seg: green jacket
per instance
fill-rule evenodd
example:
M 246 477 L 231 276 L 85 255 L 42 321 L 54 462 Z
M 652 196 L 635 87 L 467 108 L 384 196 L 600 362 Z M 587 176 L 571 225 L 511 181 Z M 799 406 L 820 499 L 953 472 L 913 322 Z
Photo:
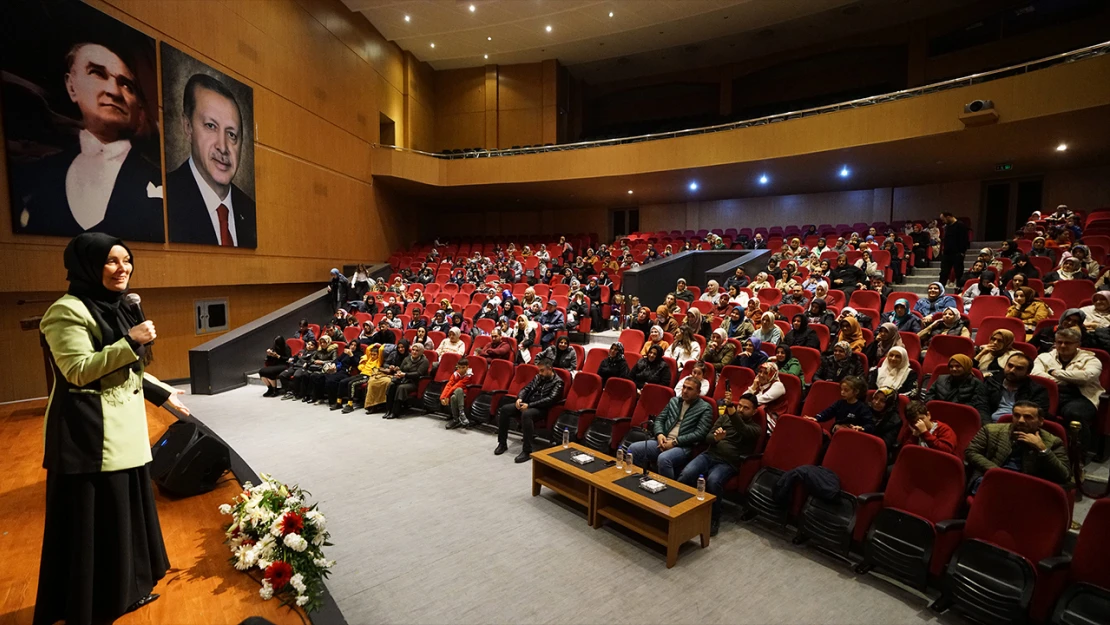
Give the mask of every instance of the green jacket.
M 1030 446 L 1023 455 L 1021 472 L 1059 484 L 1066 489 L 1074 486 L 1068 455 L 1061 440 L 1042 428 L 1039 433 L 1047 449 L 1043 454 Z M 984 425 L 969 444 L 965 452 L 966 459 L 976 475 L 983 475 L 988 469 L 1001 467 L 1008 459 L 1012 450 L 1011 424 L 1005 423 Z
M 688 408 L 680 426 L 676 442 L 677 446 L 687 448 L 692 447 L 703 441 L 712 421 L 710 405 L 701 398 L 697 398 Z M 665 408 L 654 421 L 653 430 L 654 436 L 662 435 L 666 436 L 678 421 L 680 413 L 682 401 L 681 397 L 675 397 L 670 400 Z
M 803 377 L 803 371 L 800 363 L 796 357 L 791 357 L 788 361 L 779 367 L 779 372 L 790 374 L 802 379 Z
M 124 337 L 110 345 L 101 345 L 101 330 L 85 305 L 77 296 L 65 295 L 49 307 L 39 324 L 53 355 L 54 382 L 46 412 L 44 468 L 66 474 L 116 471 L 142 466 L 152 460 L 144 398 L 157 405 L 163 405 L 175 390 L 143 371 L 142 361 Z
M 745 419 L 734 407 L 729 415 L 727 407 L 709 429 L 705 437 L 705 443 L 709 445 L 708 454 L 712 457 L 726 462 L 735 467 L 740 464 L 741 457 L 752 453 L 761 433 L 761 428 L 758 422 L 753 419 Z M 719 441 L 715 440 L 713 433 L 718 427 L 726 431 L 726 437 Z

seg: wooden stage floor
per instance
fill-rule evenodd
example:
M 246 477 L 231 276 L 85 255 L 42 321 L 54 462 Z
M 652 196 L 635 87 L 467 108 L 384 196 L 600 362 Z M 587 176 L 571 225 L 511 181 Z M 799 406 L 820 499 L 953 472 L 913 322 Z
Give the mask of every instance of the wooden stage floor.
M 279 600 L 263 601 L 258 594 L 259 584 L 245 573 L 235 570 L 228 561 L 229 553 L 224 542 L 223 527 L 228 518 L 219 514 L 218 505 L 229 502 L 241 489 L 229 472 L 212 492 L 176 501 L 155 490 L 162 530 L 172 568 L 154 590 L 162 596 L 157 601 L 116 621 L 120 625 L 171 624 L 236 624 L 250 616 L 261 616 L 274 623 L 302 625 L 309 622 L 302 612 L 279 607 Z M 0 550 L 4 564 L 0 582 L 0 625 L 29 625 L 32 621 L 42 540 L 46 472 L 41 467 L 45 399 L 0 406 L 0 503 Z M 146 405 L 152 445 L 176 419 L 169 412 Z

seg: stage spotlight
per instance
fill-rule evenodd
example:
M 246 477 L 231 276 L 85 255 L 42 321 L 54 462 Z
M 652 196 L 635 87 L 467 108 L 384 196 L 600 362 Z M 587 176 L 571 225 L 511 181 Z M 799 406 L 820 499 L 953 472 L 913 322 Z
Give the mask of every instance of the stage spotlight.
M 769 183 L 769 177 L 765 174 L 763 174 L 758 180 L 760 184 L 765 185 Z
M 1056 147 L 1056 151 L 1061 152 L 1063 152 L 1067 150 L 1068 146 L 1064 143 L 1061 143 Z
M 698 189 L 698 183 L 695 181 L 691 181 L 688 186 L 689 190 L 692 191 L 697 191 Z
M 843 178 L 846 178 L 850 176 L 850 172 L 849 168 L 845 165 L 846 166 L 842 166 L 841 170 L 839 172 L 839 176 Z
M 411 21 L 411 17 L 409 15 L 405 15 L 404 17 L 404 21 L 406 22 L 410 22 Z

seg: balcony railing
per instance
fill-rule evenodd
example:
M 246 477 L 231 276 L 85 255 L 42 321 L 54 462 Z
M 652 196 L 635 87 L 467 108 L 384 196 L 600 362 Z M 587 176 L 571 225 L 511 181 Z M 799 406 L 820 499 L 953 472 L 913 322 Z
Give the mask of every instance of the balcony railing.
M 473 158 L 487 158 L 582 149 L 660 140 L 719 132 L 769 124 L 850 109 L 860 108 L 946 90 L 974 85 L 1110 53 L 1110 41 L 1024 63 L 918 87 L 823 106 L 699 128 L 610 139 L 585 141 L 574 143 L 499 149 L 470 149 L 455 153 L 435 153 L 390 145 L 374 144 L 374 147 L 382 147 L 449 160 Z

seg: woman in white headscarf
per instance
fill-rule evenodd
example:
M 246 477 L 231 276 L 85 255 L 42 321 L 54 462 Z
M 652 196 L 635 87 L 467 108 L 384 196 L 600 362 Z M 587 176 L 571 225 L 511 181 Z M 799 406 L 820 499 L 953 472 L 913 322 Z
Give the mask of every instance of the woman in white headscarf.
M 871 374 L 869 384 L 870 389 L 890 388 L 894 389 L 900 394 L 910 394 L 917 385 L 917 374 L 910 366 L 908 355 L 904 347 L 900 346 L 894 346 L 887 352 L 884 360 Z
M 761 289 L 772 287 L 767 272 L 759 272 L 757 275 L 755 280 L 750 283 L 748 288 L 754 293 L 758 293 Z
M 1103 291 L 1096 291 L 1092 296 L 1092 304 L 1079 309 L 1086 314 L 1084 324 L 1088 330 L 1094 330 L 1099 328 L 1110 327 L 1110 293 Z

